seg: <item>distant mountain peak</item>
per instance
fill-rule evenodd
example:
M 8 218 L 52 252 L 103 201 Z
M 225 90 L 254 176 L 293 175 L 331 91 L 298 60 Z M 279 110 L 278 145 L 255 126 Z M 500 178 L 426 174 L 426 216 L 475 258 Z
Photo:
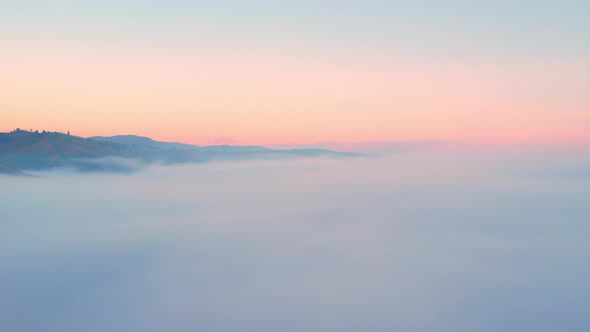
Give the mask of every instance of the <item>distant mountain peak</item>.
M 116 135 L 114 136 L 99 136 L 89 137 L 90 140 L 112 143 L 148 148 L 163 149 L 193 149 L 199 147 L 196 145 L 194 145 L 176 142 L 163 142 L 154 140 L 148 137 L 141 136 L 135 135 Z

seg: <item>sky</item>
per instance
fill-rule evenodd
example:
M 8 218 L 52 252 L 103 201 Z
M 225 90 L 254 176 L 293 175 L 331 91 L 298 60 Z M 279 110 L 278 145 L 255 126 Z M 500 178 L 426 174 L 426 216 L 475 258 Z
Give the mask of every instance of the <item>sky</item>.
M 151 167 L 135 175 L 73 174 L 63 170 L 40 173 L 42 178 L 1 177 L 0 203 L 0 321 L 3 330 L 15 332 L 186 331 L 287 331 L 454 332 L 589 331 L 588 309 L 590 302 L 590 244 L 589 240 L 590 154 L 555 150 L 474 151 L 434 150 L 392 155 L 386 158 L 314 159 L 210 163 L 197 165 Z
M 546 143 L 584 144 L 590 142 L 590 27 L 588 1 L 562 0 L 384 1 L 316 0 L 286 1 L 77 0 L 43 1 L 0 1 L 0 132 L 20 128 L 68 132 L 79 136 L 137 134 L 163 140 L 202 144 L 308 144 L 316 142 L 352 142 L 438 139 L 500 143 Z

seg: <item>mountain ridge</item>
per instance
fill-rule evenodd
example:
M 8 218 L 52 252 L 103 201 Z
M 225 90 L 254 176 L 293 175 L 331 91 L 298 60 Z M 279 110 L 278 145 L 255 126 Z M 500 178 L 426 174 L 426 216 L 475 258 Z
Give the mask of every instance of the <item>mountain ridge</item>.
M 157 141 L 149 137 L 142 136 L 136 135 L 117 135 L 113 136 L 96 136 L 88 137 L 88 139 L 96 141 L 120 144 L 134 146 L 149 148 L 170 149 L 193 149 L 199 147 L 198 145 L 176 142 L 171 142 Z
M 39 171 L 56 168 L 68 168 L 83 172 L 106 172 L 129 173 L 137 171 L 150 164 L 159 163 L 166 165 L 175 164 L 191 164 L 225 160 L 254 160 L 328 156 L 335 157 L 356 156 L 352 153 L 343 153 L 320 149 L 298 149 L 282 150 L 256 146 L 241 146 L 223 145 L 201 146 L 172 142 L 160 142 L 147 137 L 133 135 L 99 136 L 84 138 L 67 133 L 28 131 L 17 129 L 11 132 L 0 133 L 0 162 L 4 170 L 3 174 L 16 174 L 23 171 Z

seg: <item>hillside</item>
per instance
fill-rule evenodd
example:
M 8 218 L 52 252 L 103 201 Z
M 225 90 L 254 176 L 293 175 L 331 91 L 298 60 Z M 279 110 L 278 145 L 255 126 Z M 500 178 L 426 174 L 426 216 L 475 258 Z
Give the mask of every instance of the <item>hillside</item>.
M 65 167 L 74 166 L 78 163 L 82 163 L 86 159 L 93 159 L 110 156 L 125 156 L 130 154 L 116 145 L 93 141 L 83 138 L 62 133 L 52 132 L 34 132 L 17 130 L 9 133 L 0 133 L 0 160 L 4 163 L 22 169 L 37 170 L 58 167 Z
M 328 150 L 316 149 L 303 149 L 281 150 L 273 149 L 257 146 L 241 146 L 219 145 L 203 147 L 181 143 L 159 142 L 146 137 L 128 135 L 109 137 L 99 137 L 85 138 L 57 132 L 39 132 L 16 130 L 9 133 L 0 133 L 0 161 L 3 165 L 3 173 L 13 173 L 19 170 L 41 170 L 55 168 L 69 168 L 84 172 L 92 171 L 109 172 L 133 172 L 150 163 L 170 164 L 201 163 L 222 160 L 237 160 L 280 159 L 302 157 L 337 156 L 354 156 L 350 153 L 340 153 Z
M 135 135 L 119 135 L 115 136 L 109 136 L 111 137 L 99 136 L 89 137 L 89 139 L 95 141 L 119 144 L 131 147 L 145 149 L 159 149 L 180 150 L 193 149 L 198 148 L 198 146 L 189 144 L 174 142 L 164 142 L 156 141 L 148 137 L 139 136 Z
M 1 163 L 0 164 L 0 175 L 6 175 L 23 176 L 27 176 L 29 175 L 11 166 Z

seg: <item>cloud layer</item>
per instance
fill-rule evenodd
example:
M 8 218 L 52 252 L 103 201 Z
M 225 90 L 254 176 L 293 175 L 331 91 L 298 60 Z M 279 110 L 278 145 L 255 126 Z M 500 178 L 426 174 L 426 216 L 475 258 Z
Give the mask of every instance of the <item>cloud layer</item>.
M 4 331 L 464 331 L 582 331 L 590 328 L 585 312 L 590 298 L 589 230 L 590 160 L 581 153 L 536 151 L 490 152 L 431 151 L 380 158 L 336 160 L 326 159 L 202 164 L 196 166 L 154 167 L 135 175 L 89 175 L 50 172 L 41 179 L 0 178 L 3 189 L 0 193 L 0 321 Z

